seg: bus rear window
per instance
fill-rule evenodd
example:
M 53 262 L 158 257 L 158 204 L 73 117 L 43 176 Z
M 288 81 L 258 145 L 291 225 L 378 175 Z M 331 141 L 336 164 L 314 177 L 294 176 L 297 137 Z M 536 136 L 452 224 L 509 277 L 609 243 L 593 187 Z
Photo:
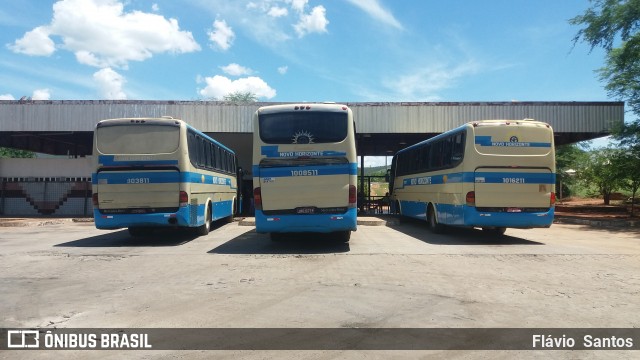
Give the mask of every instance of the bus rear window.
M 310 111 L 306 112 L 299 111 L 295 112 L 289 112 L 269 114 L 261 114 L 259 117 L 260 138 L 266 143 L 273 144 L 303 144 L 334 143 L 343 141 L 346 138 L 348 129 L 348 120 L 346 112 L 322 112 Z
M 148 154 L 171 153 L 177 151 L 179 144 L 179 140 L 180 128 L 175 126 L 153 125 L 122 125 L 99 127 L 96 133 L 96 142 L 98 151 L 103 154 Z

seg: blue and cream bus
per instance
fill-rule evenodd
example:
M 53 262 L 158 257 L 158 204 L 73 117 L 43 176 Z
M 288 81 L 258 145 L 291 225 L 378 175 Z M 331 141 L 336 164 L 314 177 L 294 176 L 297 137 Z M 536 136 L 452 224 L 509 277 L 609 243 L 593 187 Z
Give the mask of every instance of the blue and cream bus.
M 132 236 L 144 235 L 150 228 L 163 227 L 176 227 L 195 228 L 200 235 L 205 235 L 210 231 L 212 222 L 221 219 L 231 220 L 240 203 L 237 178 L 238 174 L 236 157 L 233 151 L 181 120 L 165 117 L 161 118 L 132 118 L 102 120 L 95 127 L 93 156 L 95 163 L 95 171 L 92 175 L 95 226 L 100 229 L 128 228 Z
M 357 193 L 356 189 L 357 167 L 355 139 L 355 127 L 351 110 L 347 106 L 338 104 L 312 104 L 269 105 L 258 109 L 254 115 L 253 177 L 256 230 L 260 233 L 269 233 L 275 241 L 281 233 L 294 232 L 308 232 L 335 233 L 338 238 L 348 242 L 351 231 L 356 231 Z
M 555 162 L 554 137 L 552 127 L 545 123 L 527 119 L 523 120 L 489 120 L 472 122 L 399 151 L 393 158 L 390 173 L 390 195 L 396 212 L 403 216 L 426 220 L 434 232 L 441 232 L 446 225 L 471 227 L 479 227 L 502 235 L 507 228 L 531 228 L 551 226 L 554 215 L 555 193 Z

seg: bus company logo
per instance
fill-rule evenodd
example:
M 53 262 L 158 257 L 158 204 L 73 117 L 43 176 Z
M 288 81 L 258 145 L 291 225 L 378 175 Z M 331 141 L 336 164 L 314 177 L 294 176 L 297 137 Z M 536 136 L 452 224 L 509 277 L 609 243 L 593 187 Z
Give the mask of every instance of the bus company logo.
M 313 144 L 314 142 L 314 138 L 312 134 L 310 132 L 306 131 L 298 131 L 293 135 L 292 142 L 294 144 Z
M 509 140 L 509 142 L 513 143 L 515 142 L 519 142 L 519 140 L 517 136 L 511 136 Z
M 40 344 L 39 337 L 39 332 L 36 330 L 7 330 L 7 347 L 15 349 L 25 348 L 39 348 Z

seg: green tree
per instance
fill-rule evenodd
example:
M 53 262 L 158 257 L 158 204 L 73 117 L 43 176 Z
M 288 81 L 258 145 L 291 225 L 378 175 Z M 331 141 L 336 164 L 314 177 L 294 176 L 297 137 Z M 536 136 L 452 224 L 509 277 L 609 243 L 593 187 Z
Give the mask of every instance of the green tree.
M 33 158 L 35 157 L 35 153 L 28 151 L 21 150 L 10 148 L 0 147 L 0 158 Z
M 568 175 L 567 170 L 577 170 L 586 160 L 588 153 L 577 144 L 568 144 L 559 146 L 556 149 L 556 167 L 557 181 L 556 188 L 559 194 L 560 192 L 560 186 L 562 186 L 562 197 L 570 196 L 572 193 L 569 187 L 575 183 L 575 176 Z
M 597 194 L 602 195 L 604 200 L 604 205 L 610 205 L 610 194 L 619 189 L 622 185 L 622 180 L 621 173 L 622 169 L 617 161 L 620 157 L 622 150 L 611 148 L 599 149 L 590 152 L 585 162 L 578 171 L 578 175 L 580 180 L 586 187 L 591 188 L 595 187 Z
M 256 102 L 258 99 L 257 95 L 249 91 L 244 92 L 240 91 L 236 91 L 238 92 L 233 92 L 226 95 L 223 98 L 224 101 L 232 102 L 237 103 L 249 103 Z
M 574 37 L 574 44 L 582 40 L 589 44 L 592 50 L 597 47 L 603 48 L 606 52 L 606 66 L 598 70 L 600 80 L 606 82 L 605 88 L 612 97 L 626 101 L 635 115 L 640 115 L 640 0 L 592 0 L 592 6 L 583 13 L 569 20 L 571 24 L 582 27 Z M 639 152 L 640 144 L 640 120 L 636 120 L 615 130 L 616 137 L 625 145 L 634 146 Z
M 621 187 L 631 192 L 632 196 L 631 209 L 631 217 L 634 213 L 635 196 L 640 188 L 640 158 L 634 153 L 630 151 L 620 151 L 614 160 L 615 165 L 619 168 L 620 175 L 622 179 Z

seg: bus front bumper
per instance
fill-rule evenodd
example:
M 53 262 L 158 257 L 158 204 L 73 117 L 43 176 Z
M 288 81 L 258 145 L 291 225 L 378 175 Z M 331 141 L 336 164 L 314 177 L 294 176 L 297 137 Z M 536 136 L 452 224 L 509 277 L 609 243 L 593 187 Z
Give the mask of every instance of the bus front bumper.
M 256 232 L 261 233 L 269 233 L 273 232 L 277 233 L 292 232 L 312 232 L 327 233 L 341 231 L 356 231 L 357 227 L 357 208 L 352 208 L 343 214 L 302 215 L 266 215 L 260 210 L 255 211 Z

